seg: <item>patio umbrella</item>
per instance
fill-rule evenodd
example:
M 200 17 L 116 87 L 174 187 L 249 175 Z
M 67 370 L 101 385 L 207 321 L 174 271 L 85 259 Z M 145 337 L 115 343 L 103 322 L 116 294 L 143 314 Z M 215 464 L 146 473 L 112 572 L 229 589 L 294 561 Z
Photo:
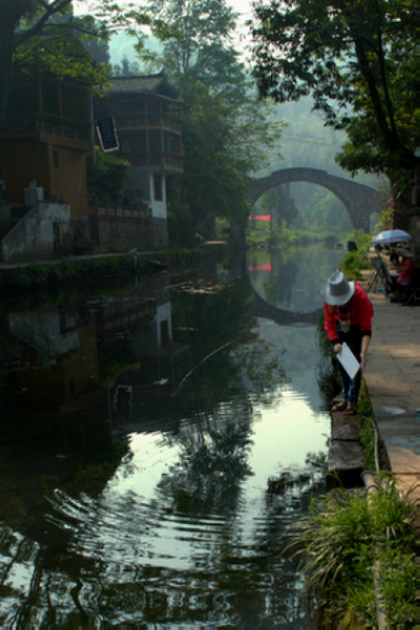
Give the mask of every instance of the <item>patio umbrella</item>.
M 381 232 L 372 239 L 372 245 L 382 245 L 403 242 L 412 239 L 411 235 L 405 231 L 400 229 L 394 229 Z

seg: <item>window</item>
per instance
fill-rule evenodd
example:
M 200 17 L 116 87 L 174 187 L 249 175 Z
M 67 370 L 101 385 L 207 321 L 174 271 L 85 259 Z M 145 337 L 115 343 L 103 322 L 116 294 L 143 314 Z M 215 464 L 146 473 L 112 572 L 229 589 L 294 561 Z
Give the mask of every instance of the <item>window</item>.
M 59 167 L 59 158 L 58 151 L 54 149 L 53 152 L 53 166 L 55 167 Z
M 154 174 L 153 176 L 154 188 L 154 200 L 157 201 L 163 201 L 163 178 L 161 174 Z

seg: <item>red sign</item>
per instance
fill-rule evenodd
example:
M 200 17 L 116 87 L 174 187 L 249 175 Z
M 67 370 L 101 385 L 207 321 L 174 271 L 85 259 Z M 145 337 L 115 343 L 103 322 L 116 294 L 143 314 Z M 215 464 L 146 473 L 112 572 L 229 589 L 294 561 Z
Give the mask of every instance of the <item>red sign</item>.
M 249 216 L 249 220 L 253 220 L 270 221 L 271 219 L 271 215 L 267 214 L 263 215 L 261 215 Z

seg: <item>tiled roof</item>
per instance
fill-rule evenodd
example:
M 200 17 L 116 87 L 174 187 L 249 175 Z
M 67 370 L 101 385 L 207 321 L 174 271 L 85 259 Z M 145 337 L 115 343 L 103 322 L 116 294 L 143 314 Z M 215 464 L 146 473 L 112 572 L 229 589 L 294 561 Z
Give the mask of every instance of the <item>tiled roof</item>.
M 173 87 L 169 85 L 163 73 L 158 73 L 160 74 L 128 77 L 111 77 L 108 81 L 112 84 L 112 88 L 105 89 L 105 93 L 114 92 L 132 94 L 154 94 L 165 97 L 175 99 L 177 98 L 177 90 Z

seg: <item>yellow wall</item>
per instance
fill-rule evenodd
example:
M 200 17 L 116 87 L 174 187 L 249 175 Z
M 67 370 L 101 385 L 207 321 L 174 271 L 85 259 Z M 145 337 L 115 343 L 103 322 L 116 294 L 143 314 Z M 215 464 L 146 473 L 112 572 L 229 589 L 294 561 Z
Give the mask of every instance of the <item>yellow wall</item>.
M 88 217 L 88 207 L 85 162 L 85 151 L 38 141 L 33 138 L 2 138 L 0 142 L 0 163 L 2 178 L 6 184 L 6 197 L 7 201 L 19 204 L 24 204 L 24 189 L 29 186 L 31 180 L 37 180 L 37 186 L 44 188 L 44 195 L 46 200 L 52 197 L 70 203 L 72 220 L 77 220 Z
M 39 142 L 35 142 L 31 139 L 0 139 L 0 163 L 2 178 L 6 184 L 6 197 L 7 201 L 18 204 L 24 204 L 24 189 L 29 186 L 31 180 L 37 180 L 37 186 L 42 186 L 46 195 L 49 194 L 50 186 L 48 162 L 47 146 Z
M 50 169 L 51 195 L 70 203 L 72 221 L 88 217 L 87 185 L 86 180 L 85 154 L 80 151 L 58 146 L 52 144 L 48 146 L 49 167 Z M 58 166 L 56 166 L 58 160 Z

